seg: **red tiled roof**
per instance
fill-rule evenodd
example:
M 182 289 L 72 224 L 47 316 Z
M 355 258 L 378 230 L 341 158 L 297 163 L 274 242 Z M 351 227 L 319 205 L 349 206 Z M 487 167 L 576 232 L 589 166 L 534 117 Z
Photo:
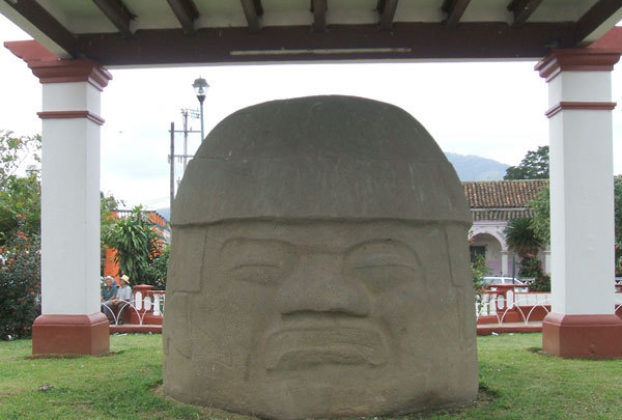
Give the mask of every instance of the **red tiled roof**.
M 528 217 L 533 217 L 534 215 L 533 210 L 526 208 L 528 209 L 511 209 L 507 210 L 501 209 L 471 209 L 471 214 L 474 222 L 477 221 L 495 221 L 499 220 L 508 221 L 512 219 Z
M 471 209 L 524 209 L 527 203 L 535 198 L 540 189 L 549 184 L 548 179 L 540 179 L 536 180 L 491 181 L 463 182 L 464 191 L 469 205 Z

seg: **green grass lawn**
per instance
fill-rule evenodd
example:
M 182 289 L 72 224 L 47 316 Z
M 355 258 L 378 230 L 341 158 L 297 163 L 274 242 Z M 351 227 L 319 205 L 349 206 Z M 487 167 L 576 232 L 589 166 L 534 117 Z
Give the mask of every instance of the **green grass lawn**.
M 161 335 L 112 335 L 110 348 L 115 354 L 104 357 L 81 357 L 69 359 L 29 359 L 32 344 L 28 339 L 9 342 L 0 341 L 0 419 L 105 419 L 110 418 L 133 419 L 199 419 L 218 418 L 241 419 L 246 417 L 211 409 L 201 409 L 169 401 L 162 396 L 158 388 L 161 381 Z M 541 334 L 478 337 L 481 392 L 479 400 L 474 407 L 452 414 L 438 413 L 428 418 L 441 419 L 622 419 L 622 360 L 598 361 L 562 359 L 540 354 L 538 350 L 541 342 Z M 39 390 L 43 386 L 49 386 L 48 390 Z

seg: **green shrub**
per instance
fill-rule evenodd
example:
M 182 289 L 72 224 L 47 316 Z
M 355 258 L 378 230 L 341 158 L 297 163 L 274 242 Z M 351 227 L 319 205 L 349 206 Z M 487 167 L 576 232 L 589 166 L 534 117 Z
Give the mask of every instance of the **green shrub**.
M 27 238 L 20 230 L 14 239 L 0 249 L 1 254 L 0 263 L 0 338 L 7 339 L 18 337 L 26 337 L 30 335 L 33 321 L 41 313 L 40 302 L 40 287 L 41 281 L 40 272 L 40 241 L 38 236 Z
M 477 255 L 475 259 L 471 264 L 471 274 L 472 272 L 473 285 L 475 292 L 480 292 L 484 288 L 483 281 L 483 277 L 489 274 L 489 270 L 485 263 L 485 259 L 484 255 Z
M 542 263 L 537 257 L 526 257 L 521 260 L 520 267 L 519 276 L 526 278 L 533 278 L 533 280 L 529 282 L 529 291 L 534 292 L 551 292 L 551 283 L 550 276 L 544 274 L 542 268 Z
M 160 255 L 154 258 L 148 266 L 144 273 L 144 276 L 142 280 L 143 283 L 153 285 L 155 290 L 164 290 L 166 287 L 167 273 L 170 250 L 170 245 L 166 244 L 164 247 Z
M 529 283 L 529 291 L 534 292 L 551 292 L 551 281 L 550 276 L 540 273 L 540 275 L 533 280 L 533 281 Z

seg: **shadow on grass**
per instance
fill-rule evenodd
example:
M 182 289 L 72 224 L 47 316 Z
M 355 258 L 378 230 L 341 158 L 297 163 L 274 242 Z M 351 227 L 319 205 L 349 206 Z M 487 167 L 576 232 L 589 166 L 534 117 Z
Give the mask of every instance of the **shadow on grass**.
M 121 351 L 103 353 L 101 354 L 90 355 L 80 354 L 35 354 L 29 355 L 24 358 L 27 360 L 52 359 L 75 359 L 89 357 L 106 357 L 119 355 L 123 354 L 126 350 L 119 350 Z
M 356 417 L 344 417 L 340 420 L 402 420 L 435 418 L 441 416 L 456 416 L 466 410 L 483 407 L 495 401 L 500 394 L 496 391 L 489 388 L 486 384 L 480 383 L 477 398 L 473 403 L 463 407 L 451 409 L 440 409 L 393 416 Z M 245 420 L 260 420 L 261 418 L 249 415 L 231 412 L 216 408 L 210 407 L 203 407 L 184 403 L 166 395 L 163 390 L 162 380 L 158 380 L 150 389 L 156 396 L 172 404 L 184 407 L 191 407 L 200 410 L 204 417 L 210 419 Z

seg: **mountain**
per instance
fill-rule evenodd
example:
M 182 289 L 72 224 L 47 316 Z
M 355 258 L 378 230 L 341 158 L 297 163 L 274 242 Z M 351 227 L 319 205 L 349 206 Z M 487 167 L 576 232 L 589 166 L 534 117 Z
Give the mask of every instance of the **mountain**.
M 509 165 L 490 159 L 472 155 L 463 155 L 454 153 L 446 152 L 445 155 L 454 167 L 460 180 L 463 181 L 483 181 L 502 180 Z M 161 208 L 155 210 L 169 221 L 170 219 L 170 208 Z
M 509 165 L 498 162 L 494 160 L 473 155 L 463 155 L 449 152 L 445 152 L 446 157 L 454 167 L 460 180 L 463 181 L 485 181 L 502 180 Z

